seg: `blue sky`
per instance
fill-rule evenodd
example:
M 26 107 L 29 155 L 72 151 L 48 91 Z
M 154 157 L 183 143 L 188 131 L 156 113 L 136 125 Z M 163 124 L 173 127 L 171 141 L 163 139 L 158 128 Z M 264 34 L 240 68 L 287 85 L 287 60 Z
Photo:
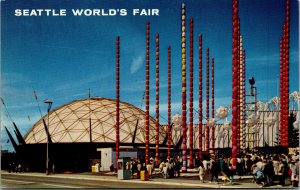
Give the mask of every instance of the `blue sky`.
M 166 123 L 167 111 L 167 46 L 172 46 L 172 115 L 181 110 L 181 41 L 181 22 L 180 9 L 182 1 L 172 0 L 112 0 L 42 0 L 6 0 L 1 2 L 1 33 L 2 37 L 1 62 L 2 89 L 1 94 L 13 119 L 24 135 L 40 117 L 33 93 L 36 89 L 43 114 L 45 114 L 47 108 L 42 101 L 47 98 L 54 100 L 53 108 L 57 107 L 74 100 L 88 97 L 88 88 L 91 88 L 92 96 L 115 98 L 115 39 L 118 34 L 121 39 L 121 100 L 143 108 L 142 97 L 145 88 L 145 26 L 147 21 L 151 22 L 150 83 L 150 105 L 151 113 L 154 117 L 155 91 L 155 34 L 160 33 L 160 93 L 161 123 Z M 285 0 L 239 0 L 241 31 L 246 52 L 246 77 L 255 76 L 257 87 L 259 92 L 258 99 L 264 102 L 278 95 L 279 61 L 279 40 L 282 34 L 282 27 L 285 17 Z M 199 33 L 203 33 L 203 56 L 205 61 L 205 49 L 210 47 L 210 57 L 215 57 L 215 88 L 216 108 L 222 105 L 227 107 L 231 102 L 231 70 L 232 32 L 231 15 L 232 2 L 227 0 L 186 0 L 187 12 L 187 19 L 194 17 L 194 61 L 194 96 L 195 106 L 198 106 L 198 55 L 197 50 Z M 299 44 L 299 25 L 298 4 L 297 0 L 291 0 L 290 67 L 290 93 L 299 89 L 299 62 L 298 58 Z M 38 9 L 67 9 L 67 16 L 63 17 L 14 17 L 14 9 Z M 70 9 L 127 9 L 128 16 L 113 16 L 75 17 L 70 14 Z M 160 10 L 159 16 L 132 16 L 130 11 L 137 8 L 146 9 L 156 8 Z M 11 149 L 3 126 L 7 126 L 12 133 L 12 127 L 4 114 L 2 114 L 2 147 Z

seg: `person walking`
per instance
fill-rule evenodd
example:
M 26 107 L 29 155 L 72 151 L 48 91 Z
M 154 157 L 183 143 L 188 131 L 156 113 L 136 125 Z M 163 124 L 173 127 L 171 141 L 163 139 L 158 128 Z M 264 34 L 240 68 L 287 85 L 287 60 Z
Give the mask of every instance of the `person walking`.
M 274 169 L 273 162 L 270 160 L 268 160 L 264 168 L 263 172 L 265 176 L 265 181 L 266 185 L 267 185 L 271 186 L 273 183 L 273 179 L 275 174 Z
M 265 186 L 265 182 L 263 181 L 265 181 L 265 177 L 263 173 L 263 172 L 260 167 L 256 166 L 256 163 L 254 166 L 255 168 L 253 172 L 253 175 L 255 178 L 256 183 L 262 185 L 259 187 L 263 187 Z
M 244 174 L 245 170 L 244 162 L 243 158 L 238 158 L 237 161 L 237 165 L 236 166 L 237 170 L 238 180 L 241 180 L 241 178 Z
M 278 186 L 280 187 L 285 186 L 285 182 L 286 174 L 287 173 L 286 168 L 283 161 L 281 159 L 279 162 L 279 168 L 278 172 L 279 180 L 279 184 Z
M 212 183 L 215 178 L 215 182 L 217 183 L 218 181 L 218 174 L 220 169 L 219 169 L 220 167 L 216 161 L 215 163 L 214 159 L 211 163 L 211 178 L 210 183 Z
M 299 163 L 297 163 L 293 160 L 291 163 L 291 168 L 290 166 L 291 172 L 291 177 L 292 187 L 298 187 L 299 179 Z
M 222 179 L 224 182 L 223 186 L 224 185 L 226 184 L 226 181 L 229 181 L 228 175 L 227 175 L 229 168 L 228 170 L 228 166 L 226 162 L 225 163 L 225 159 L 223 156 L 222 159 L 220 161 L 220 166 L 221 174 L 223 175 Z
M 200 165 L 198 169 L 199 169 L 199 178 L 202 183 L 204 183 L 205 170 L 204 166 L 202 162 L 199 163 Z
M 55 164 L 53 162 L 52 167 L 52 173 L 55 174 Z

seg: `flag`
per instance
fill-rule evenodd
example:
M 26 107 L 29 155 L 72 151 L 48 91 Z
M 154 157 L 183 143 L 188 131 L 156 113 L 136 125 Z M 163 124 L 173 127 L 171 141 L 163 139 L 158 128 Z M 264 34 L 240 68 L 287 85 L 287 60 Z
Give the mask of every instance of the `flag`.
M 36 91 L 34 91 L 34 95 L 36 100 L 37 100 L 37 96 Z

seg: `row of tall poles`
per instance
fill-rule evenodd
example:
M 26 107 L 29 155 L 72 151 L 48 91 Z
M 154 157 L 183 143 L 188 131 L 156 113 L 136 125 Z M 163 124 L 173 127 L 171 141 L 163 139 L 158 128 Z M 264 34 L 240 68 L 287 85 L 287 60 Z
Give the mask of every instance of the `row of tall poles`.
M 290 22 L 290 0 L 286 0 L 286 16 L 285 21 L 283 27 L 283 34 L 280 40 L 280 145 L 288 147 L 288 128 L 289 106 L 289 44 Z
M 237 103 L 238 95 L 242 96 L 244 88 L 242 87 L 244 83 L 239 84 L 240 76 L 244 76 L 244 67 L 239 65 L 240 59 L 243 59 L 243 55 L 240 50 L 239 31 L 237 12 L 237 0 L 233 0 L 233 27 L 233 103 L 233 149 L 232 152 L 236 159 L 237 145 L 242 138 L 239 133 L 238 125 L 237 121 L 240 121 L 239 115 L 237 108 L 241 106 Z M 182 53 L 181 57 L 182 69 L 182 124 L 182 161 L 183 159 L 182 171 L 186 173 L 187 167 L 187 130 L 186 115 L 187 111 L 186 104 L 186 35 L 186 8 L 183 2 L 181 9 L 181 47 Z M 150 72 L 149 68 L 150 64 L 150 23 L 147 21 L 146 28 L 146 80 L 145 84 L 146 88 L 145 93 L 146 104 L 145 135 L 145 165 L 149 164 L 149 90 Z M 189 143 L 190 147 L 189 152 L 190 160 L 190 167 L 193 166 L 193 68 L 193 19 L 190 19 L 190 97 L 189 108 L 190 114 L 189 121 Z M 211 137 L 210 136 L 210 128 L 208 121 L 210 117 L 209 111 L 209 80 L 210 66 L 209 47 L 206 50 L 206 119 L 207 120 L 205 128 L 205 151 L 208 152 L 210 148 L 209 143 L 211 138 L 211 148 L 214 149 L 214 126 L 212 126 Z M 202 122 L 203 118 L 202 103 L 203 96 L 202 92 L 203 84 L 203 78 L 202 74 L 203 70 L 202 63 L 202 51 L 203 47 L 202 40 L 202 34 L 199 37 L 199 156 L 202 161 L 203 157 L 203 149 Z M 159 154 L 159 34 L 156 34 L 156 102 L 155 143 L 155 160 L 158 164 Z M 116 110 L 116 158 L 119 158 L 119 96 L 120 50 L 120 38 L 117 36 L 116 49 Z M 167 130 L 168 154 L 168 158 L 170 158 L 171 140 L 171 47 L 168 47 L 168 126 Z M 211 101 L 212 110 L 211 117 L 214 118 L 214 58 L 212 58 L 212 103 Z

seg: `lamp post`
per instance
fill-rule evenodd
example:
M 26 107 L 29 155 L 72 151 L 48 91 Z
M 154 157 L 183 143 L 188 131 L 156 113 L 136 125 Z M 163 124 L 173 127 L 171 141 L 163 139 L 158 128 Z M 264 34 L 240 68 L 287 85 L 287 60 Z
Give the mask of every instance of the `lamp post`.
M 49 175 L 49 152 L 48 154 L 49 150 L 49 135 L 47 131 L 49 131 L 49 114 L 51 107 L 53 103 L 51 100 L 47 99 L 46 100 L 45 98 L 44 103 L 48 104 L 48 110 L 47 108 L 48 117 L 47 115 L 48 123 L 47 128 L 48 130 L 46 131 L 47 135 L 47 141 L 46 156 L 46 175 Z

